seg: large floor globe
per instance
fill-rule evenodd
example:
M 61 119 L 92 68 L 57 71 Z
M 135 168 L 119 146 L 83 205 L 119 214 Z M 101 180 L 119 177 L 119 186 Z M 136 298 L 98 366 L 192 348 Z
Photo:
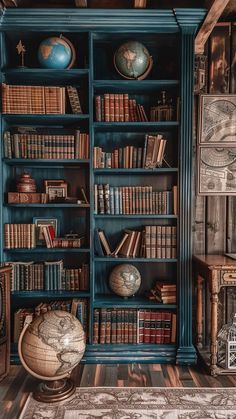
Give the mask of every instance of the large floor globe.
M 83 356 L 85 349 L 85 335 L 80 322 L 74 315 L 65 311 L 57 310 L 49 311 L 37 317 L 27 326 L 23 330 L 20 336 L 18 347 L 20 359 L 23 365 L 28 372 L 35 377 L 48 382 L 57 382 L 68 377 L 72 370 L 80 361 Z M 41 392 L 44 396 L 35 397 L 39 400 L 48 401 L 52 401 L 46 391 L 41 388 Z M 66 379 L 58 385 L 61 386 L 66 385 Z M 42 399 L 46 394 L 46 400 Z M 50 388 L 49 383 L 46 387 Z

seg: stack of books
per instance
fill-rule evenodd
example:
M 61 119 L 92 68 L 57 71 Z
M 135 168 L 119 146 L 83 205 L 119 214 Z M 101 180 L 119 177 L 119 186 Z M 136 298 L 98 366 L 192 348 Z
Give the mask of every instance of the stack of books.
M 156 300 L 164 304 L 176 304 L 176 284 L 172 283 L 167 283 L 159 281 L 157 281 L 155 285 L 147 294 L 148 299 L 152 300 Z
M 4 235 L 5 247 L 6 249 L 23 248 L 34 248 L 36 247 L 36 243 L 35 230 L 36 232 L 35 224 L 20 224 L 6 223 L 4 226 Z

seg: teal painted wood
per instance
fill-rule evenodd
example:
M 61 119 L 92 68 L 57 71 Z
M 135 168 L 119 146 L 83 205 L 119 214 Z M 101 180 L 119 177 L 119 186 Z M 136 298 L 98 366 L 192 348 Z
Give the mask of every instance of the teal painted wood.
M 97 262 L 111 262 L 118 261 L 119 263 L 124 262 L 137 262 L 142 263 L 140 262 L 151 263 L 174 263 L 178 261 L 178 259 L 166 259 L 168 258 L 162 259 L 144 258 L 140 258 L 118 257 L 112 257 L 109 256 L 105 257 L 94 257 L 94 261 Z
M 39 168 L 41 167 L 45 167 L 62 168 L 65 166 L 74 168 L 75 165 L 85 164 L 89 164 L 89 160 L 86 159 L 82 160 L 73 160 L 65 159 L 67 160 L 61 159 L 56 160 L 42 159 L 22 159 L 18 158 L 8 159 L 4 158 L 3 160 L 5 164 L 15 166 L 19 165 L 23 165 L 29 167 L 29 166 L 33 167 L 34 166 Z
M 179 292 L 178 296 L 179 302 L 179 307 L 178 314 L 179 318 L 178 327 L 178 344 L 177 357 L 176 361 L 181 364 L 192 362 L 196 362 L 196 352 L 192 342 L 192 230 L 192 148 L 193 104 L 193 80 L 194 58 L 194 28 L 186 26 L 182 32 L 182 38 L 181 65 L 182 69 L 181 80 L 181 100 L 182 104 L 181 115 L 180 142 L 179 153 L 179 216 L 178 223 L 179 245 L 178 284 Z
M 130 32 L 134 31 L 141 32 L 145 32 L 154 30 L 159 33 L 172 33 L 179 32 L 179 27 L 183 24 L 191 24 L 197 27 L 203 19 L 206 11 L 203 9 L 148 10 L 139 10 L 119 9 L 115 11 L 108 9 L 83 9 L 70 11 L 70 9 L 11 9 L 7 8 L 2 11 L 0 26 L 2 31 L 15 30 L 50 31 L 59 31 L 60 34 L 62 27 L 66 31 L 89 31 L 87 30 L 114 32 Z
M 44 254 L 51 253 L 68 253 L 68 249 L 66 248 L 47 248 L 41 247 L 43 248 L 37 247 L 36 248 L 30 249 L 21 248 L 9 249 L 4 249 L 4 252 L 7 253 L 18 253 L 22 254 L 27 253 L 31 254 L 36 253 L 46 253 Z M 71 253 L 89 253 L 90 251 L 90 249 L 78 248 L 70 248 L 69 251 Z
M 50 203 L 46 204 L 4 204 L 4 206 L 11 208 L 26 208 L 24 207 L 31 208 L 37 208 L 41 209 L 45 208 L 49 208 L 53 209 L 58 208 L 74 208 L 78 209 L 90 208 L 90 205 L 88 204 L 82 204 L 84 205 L 78 204 L 61 204 Z
M 97 214 L 99 215 L 94 215 L 94 218 L 97 219 L 121 219 L 127 218 L 132 219 L 177 219 L 177 216 L 175 215 L 154 215 L 132 214 L 125 214 L 113 215 L 109 215 Z
M 11 292 L 11 297 L 15 304 L 17 300 L 17 302 L 22 304 L 21 300 L 35 299 L 62 298 L 77 298 L 90 297 L 90 293 L 88 292 L 72 291 L 44 291 L 42 290 L 38 291 L 32 290 L 30 291 L 17 291 Z
M 167 168 L 147 169 L 124 169 L 120 168 L 122 169 L 94 169 L 94 173 L 97 174 L 108 174 L 106 175 L 113 174 L 123 174 L 128 175 L 126 174 L 133 175 L 149 175 L 151 174 L 156 175 L 159 173 L 169 173 L 178 172 L 178 168 Z

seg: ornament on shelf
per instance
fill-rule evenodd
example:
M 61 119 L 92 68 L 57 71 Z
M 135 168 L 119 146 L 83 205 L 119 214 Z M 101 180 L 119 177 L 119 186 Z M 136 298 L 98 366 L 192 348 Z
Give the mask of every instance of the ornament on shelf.
M 128 297 L 132 296 L 139 290 L 141 283 L 141 276 L 139 271 L 134 265 L 130 264 L 121 264 L 114 267 L 111 272 L 109 278 L 109 285 L 113 292 L 119 296 L 124 297 Z
M 236 313 L 233 314 L 233 319 L 232 323 L 223 325 L 223 326 L 219 332 L 217 338 L 217 364 L 225 369 L 236 369 Z
M 36 183 L 29 173 L 25 172 L 21 174 L 19 179 L 17 182 L 16 188 L 17 192 L 30 193 L 35 193 L 36 191 Z
M 24 56 L 26 52 L 25 46 L 23 45 L 21 40 L 20 40 L 17 45 L 16 47 L 18 54 L 19 55 L 20 55 L 21 60 L 21 64 L 18 66 L 24 68 L 25 66 L 24 60 Z
M 174 119 L 174 109 L 173 102 L 172 98 L 168 99 L 167 99 L 166 95 L 166 91 L 161 91 L 161 99 L 158 99 L 157 105 L 156 106 L 152 106 L 150 112 L 150 120 L 153 121 L 170 121 Z

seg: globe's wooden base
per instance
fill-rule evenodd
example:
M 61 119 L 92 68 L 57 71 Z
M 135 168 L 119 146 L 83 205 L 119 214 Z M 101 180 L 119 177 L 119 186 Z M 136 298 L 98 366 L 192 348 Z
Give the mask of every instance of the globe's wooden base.
M 54 402 L 62 401 L 74 394 L 76 388 L 72 380 L 67 378 L 64 379 L 44 382 L 43 382 L 38 385 L 38 389 L 33 394 L 34 399 L 41 402 L 51 403 Z

